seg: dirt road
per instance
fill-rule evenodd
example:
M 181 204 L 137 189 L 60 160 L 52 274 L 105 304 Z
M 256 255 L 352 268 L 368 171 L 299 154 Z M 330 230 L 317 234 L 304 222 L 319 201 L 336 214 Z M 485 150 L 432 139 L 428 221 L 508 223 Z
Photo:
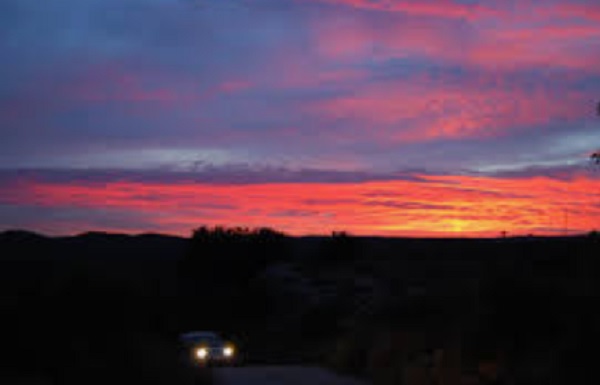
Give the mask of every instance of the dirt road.
M 321 368 L 316 367 L 284 366 L 259 366 L 251 367 L 221 368 L 215 370 L 216 378 L 219 385 L 367 385 L 369 384 L 353 378 L 340 376 Z

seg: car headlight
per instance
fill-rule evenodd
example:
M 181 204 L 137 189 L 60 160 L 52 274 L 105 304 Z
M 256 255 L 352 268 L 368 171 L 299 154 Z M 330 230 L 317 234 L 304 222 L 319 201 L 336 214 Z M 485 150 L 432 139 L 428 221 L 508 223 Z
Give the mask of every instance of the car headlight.
M 208 350 L 205 348 L 197 348 L 195 352 L 195 356 L 200 359 L 205 359 L 208 355 Z
M 226 357 L 230 357 L 234 355 L 234 348 L 232 346 L 228 346 L 223 349 L 223 353 Z

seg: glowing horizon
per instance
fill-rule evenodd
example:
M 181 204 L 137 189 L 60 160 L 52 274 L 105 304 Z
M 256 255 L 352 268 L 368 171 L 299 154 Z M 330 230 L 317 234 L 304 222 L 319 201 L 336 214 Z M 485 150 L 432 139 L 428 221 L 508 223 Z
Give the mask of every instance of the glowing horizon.
M 270 227 L 291 235 L 321 235 L 343 230 L 355 235 L 462 237 L 497 237 L 504 231 L 510 235 L 558 235 L 584 233 L 596 228 L 600 214 L 600 205 L 593 191 L 600 191 L 600 180 L 579 176 L 572 180 L 555 180 L 544 177 L 520 179 L 500 179 L 485 177 L 421 176 L 422 181 L 378 181 L 347 183 L 260 183 L 238 185 L 232 184 L 205 184 L 183 181 L 172 183 L 148 182 L 91 182 L 77 181 L 66 183 L 44 182 L 27 180 L 4 187 L 0 199 L 3 204 L 33 207 L 39 212 L 54 212 L 57 216 L 47 223 L 40 222 L 34 229 L 50 235 L 65 235 L 94 230 L 133 233 L 158 232 L 185 236 L 200 225 L 217 226 Z

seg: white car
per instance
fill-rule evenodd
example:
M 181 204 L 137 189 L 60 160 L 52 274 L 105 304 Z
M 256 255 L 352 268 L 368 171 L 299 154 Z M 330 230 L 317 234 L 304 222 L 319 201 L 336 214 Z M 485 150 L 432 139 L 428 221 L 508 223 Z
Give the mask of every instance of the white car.
M 179 340 L 184 352 L 185 358 L 190 364 L 203 366 L 208 365 L 236 365 L 239 361 L 239 352 L 234 344 L 225 340 L 217 333 L 210 331 L 195 331 L 181 334 Z

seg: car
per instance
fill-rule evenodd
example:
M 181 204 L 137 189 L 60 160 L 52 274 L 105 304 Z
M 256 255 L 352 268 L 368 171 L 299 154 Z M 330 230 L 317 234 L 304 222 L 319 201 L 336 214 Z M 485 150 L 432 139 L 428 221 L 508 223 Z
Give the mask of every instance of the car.
M 239 353 L 236 346 L 231 342 L 224 339 L 216 332 L 210 331 L 195 331 L 184 333 L 180 335 L 179 340 L 184 359 L 190 364 L 194 366 L 209 366 L 218 365 L 231 366 L 239 364 Z

